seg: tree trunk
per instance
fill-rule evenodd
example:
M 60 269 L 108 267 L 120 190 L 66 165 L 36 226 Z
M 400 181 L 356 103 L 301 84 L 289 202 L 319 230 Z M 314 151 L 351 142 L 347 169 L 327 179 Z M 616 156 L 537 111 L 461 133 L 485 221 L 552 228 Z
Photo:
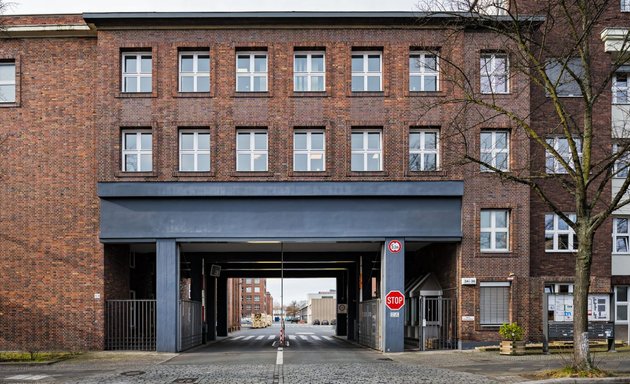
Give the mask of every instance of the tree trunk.
M 573 364 L 575 369 L 582 370 L 589 370 L 592 368 L 589 348 L 588 325 L 588 295 L 590 284 L 590 275 L 593 246 L 593 239 L 594 233 L 588 229 L 586 224 L 580 224 L 576 233 L 579 244 L 577 255 L 573 296 L 574 314 L 574 358 Z

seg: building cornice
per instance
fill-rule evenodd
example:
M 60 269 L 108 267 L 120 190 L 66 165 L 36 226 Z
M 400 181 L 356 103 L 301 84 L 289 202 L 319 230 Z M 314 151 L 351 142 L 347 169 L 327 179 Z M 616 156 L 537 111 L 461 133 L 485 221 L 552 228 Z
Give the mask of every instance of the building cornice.
M 40 38 L 45 37 L 49 38 L 58 37 L 92 37 L 96 36 L 96 31 L 85 24 L 30 24 L 28 25 L 11 25 L 5 26 L 0 29 L 0 38 Z

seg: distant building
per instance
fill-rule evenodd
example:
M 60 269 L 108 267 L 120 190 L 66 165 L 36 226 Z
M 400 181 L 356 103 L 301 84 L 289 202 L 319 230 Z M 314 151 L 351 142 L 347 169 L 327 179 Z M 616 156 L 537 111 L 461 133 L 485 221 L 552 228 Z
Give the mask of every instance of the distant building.
M 325 320 L 330 323 L 333 319 L 336 319 L 336 290 L 331 290 L 329 291 L 321 291 L 317 293 L 311 293 L 307 295 L 308 299 L 305 307 L 302 307 L 300 311 L 302 319 L 306 319 L 308 324 L 313 324 L 315 320 L 319 320 L 320 324 Z M 304 318 L 304 311 L 306 315 L 306 318 Z
M 266 289 L 266 279 L 262 278 L 240 278 L 241 288 L 241 306 L 242 310 L 241 317 L 251 317 L 252 313 L 261 313 L 272 314 L 273 310 L 273 299 L 270 293 Z

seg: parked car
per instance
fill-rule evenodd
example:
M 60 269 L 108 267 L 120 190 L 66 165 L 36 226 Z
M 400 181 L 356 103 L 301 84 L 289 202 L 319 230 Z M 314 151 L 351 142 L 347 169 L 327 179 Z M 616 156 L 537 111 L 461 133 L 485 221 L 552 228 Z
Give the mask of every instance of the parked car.
M 321 324 L 324 325 L 329 325 L 329 321 L 327 320 L 323 320 Z
M 337 323 L 336 319 L 332 319 L 334 320 L 331 320 L 330 324 L 332 325 L 336 325 Z
M 313 321 L 313 325 L 320 325 L 320 320 L 317 319 Z

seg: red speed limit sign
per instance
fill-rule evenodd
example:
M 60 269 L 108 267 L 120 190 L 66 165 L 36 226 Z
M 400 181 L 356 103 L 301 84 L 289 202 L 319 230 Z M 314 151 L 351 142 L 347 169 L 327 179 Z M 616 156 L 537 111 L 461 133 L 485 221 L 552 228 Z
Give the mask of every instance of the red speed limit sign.
M 388 250 L 392 253 L 399 253 L 402 249 L 402 245 L 400 241 L 396 240 L 390 240 L 388 244 Z
M 385 298 L 385 303 L 388 308 L 393 311 L 397 311 L 401 309 L 404 305 L 405 301 L 405 297 L 404 296 L 400 291 L 395 290 L 393 291 L 388 292 Z

